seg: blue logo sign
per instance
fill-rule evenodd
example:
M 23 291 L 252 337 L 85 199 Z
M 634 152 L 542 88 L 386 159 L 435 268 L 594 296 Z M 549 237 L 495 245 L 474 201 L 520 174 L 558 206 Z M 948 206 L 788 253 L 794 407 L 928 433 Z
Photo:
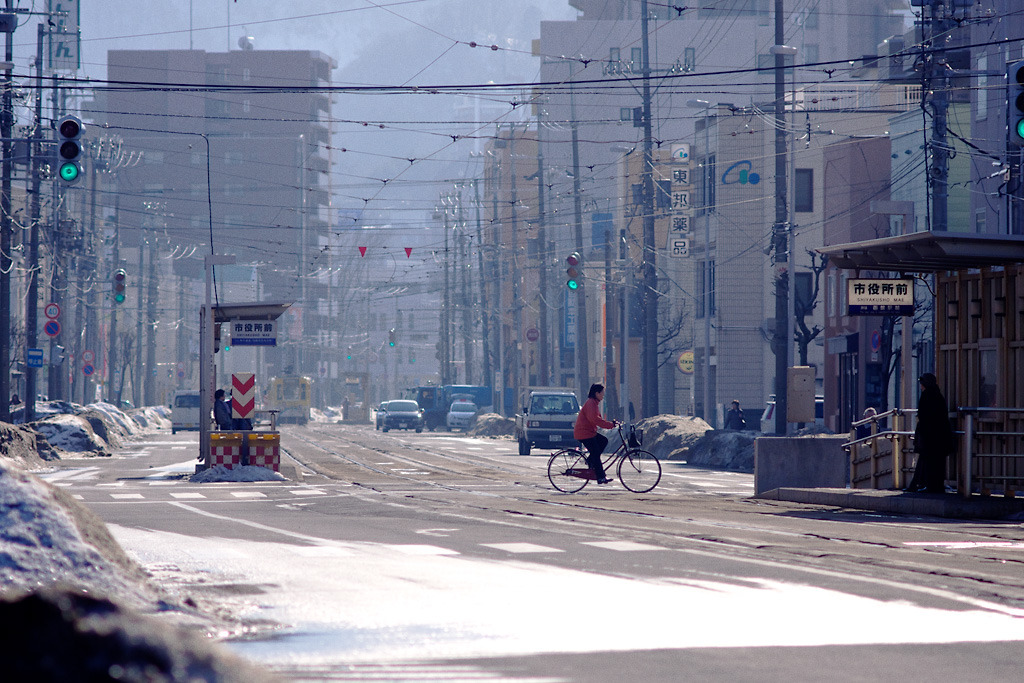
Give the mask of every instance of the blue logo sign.
M 752 172 L 752 163 L 748 160 L 743 160 L 735 163 L 728 167 L 722 176 L 721 181 L 722 185 L 737 184 L 746 185 L 744 184 L 757 185 L 760 181 L 760 176 L 757 172 Z

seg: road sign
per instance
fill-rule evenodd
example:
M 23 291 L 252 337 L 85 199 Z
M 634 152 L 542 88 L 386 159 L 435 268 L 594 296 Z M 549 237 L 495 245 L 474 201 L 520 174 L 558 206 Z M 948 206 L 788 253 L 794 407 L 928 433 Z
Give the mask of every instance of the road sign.
M 61 309 L 58 303 L 51 302 L 47 304 L 44 308 L 44 314 L 46 318 L 51 319 L 55 319 L 59 317 L 61 313 Z
M 526 335 L 528 341 L 532 342 L 536 342 L 539 338 L 540 334 L 537 328 L 532 327 L 527 330 Z
M 82 352 L 82 360 L 87 363 L 92 363 L 95 359 L 95 353 L 91 350 L 86 350 Z
M 232 378 L 232 417 L 238 419 L 249 419 L 253 417 L 255 401 L 255 373 L 233 373 Z
M 44 325 L 43 329 L 45 334 L 51 337 L 58 336 L 56 335 L 60 334 L 61 328 L 60 322 L 54 319 L 49 319 Z
M 26 365 L 30 368 L 39 368 L 43 367 L 44 356 L 43 349 L 35 348 L 28 348 L 26 354 Z
M 95 371 L 95 367 L 91 363 L 87 363 L 82 367 L 82 371 L 85 376 L 91 376 Z

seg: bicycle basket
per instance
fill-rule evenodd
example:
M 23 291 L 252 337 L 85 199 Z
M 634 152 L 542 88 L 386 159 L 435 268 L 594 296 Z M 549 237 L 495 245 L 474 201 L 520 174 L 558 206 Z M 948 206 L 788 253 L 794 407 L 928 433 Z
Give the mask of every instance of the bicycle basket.
M 629 429 L 627 441 L 630 448 L 637 448 L 641 446 L 643 442 L 643 430 L 631 425 Z

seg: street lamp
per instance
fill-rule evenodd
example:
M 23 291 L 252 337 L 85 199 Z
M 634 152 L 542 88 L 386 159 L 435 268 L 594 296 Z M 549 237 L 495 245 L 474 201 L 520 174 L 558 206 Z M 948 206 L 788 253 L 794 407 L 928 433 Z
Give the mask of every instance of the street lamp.
M 703 352 L 703 408 L 703 419 L 713 425 L 715 424 L 709 419 L 711 406 L 711 212 L 711 207 L 705 206 L 705 262 L 703 262 L 703 290 L 701 294 L 705 316 L 705 352 Z M 686 99 L 686 105 L 691 109 L 702 110 L 705 118 L 705 147 L 703 151 L 703 182 L 705 182 L 705 198 L 710 197 L 707 184 L 716 180 L 710 176 L 711 168 L 708 164 L 708 155 L 711 142 L 708 131 L 708 111 L 711 107 L 711 103 L 706 99 Z

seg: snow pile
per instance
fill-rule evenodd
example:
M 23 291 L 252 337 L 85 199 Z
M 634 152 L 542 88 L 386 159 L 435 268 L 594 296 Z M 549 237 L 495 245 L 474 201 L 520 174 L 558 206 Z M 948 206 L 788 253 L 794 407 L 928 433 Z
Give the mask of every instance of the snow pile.
M 106 442 L 96 434 L 90 421 L 83 416 L 59 414 L 49 416 L 30 424 L 41 434 L 52 447 L 58 451 L 109 457 L 111 453 Z
M 686 460 L 689 465 L 752 472 L 754 468 L 754 442 L 761 434 L 753 431 L 725 431 L 711 430 L 691 447 Z
M 116 595 L 126 601 L 140 605 L 152 602 L 153 597 L 144 587 L 144 574 L 127 556 L 95 515 L 58 488 L 52 487 L 19 467 L 10 459 L 0 459 L 0 567 L 0 593 L 5 594 L 64 584 L 74 585 L 106 595 Z
M 475 423 L 468 431 L 468 434 L 475 436 L 494 437 L 501 436 L 511 436 L 514 434 L 515 424 L 514 420 L 510 418 L 506 418 L 496 413 L 486 413 L 477 415 Z
M 160 429 L 171 429 L 171 422 L 168 409 L 164 406 L 156 406 L 129 410 L 128 413 L 129 416 L 139 427 L 145 431 Z
M 58 455 L 49 445 L 46 440 L 29 426 L 14 425 L 0 422 L 0 455 L 13 460 L 28 469 L 40 468 L 45 466 L 46 461 L 59 459 Z
M 711 428 L 705 421 L 700 418 L 665 414 L 644 419 L 636 423 L 637 429 L 643 431 L 643 448 L 651 452 L 661 460 L 687 460 L 692 446 L 698 442 Z M 617 433 L 613 440 L 616 446 L 618 443 Z
M 285 477 L 269 468 L 258 466 L 242 466 L 229 469 L 221 465 L 217 465 L 190 476 L 190 481 L 201 483 L 226 482 L 286 481 Z

